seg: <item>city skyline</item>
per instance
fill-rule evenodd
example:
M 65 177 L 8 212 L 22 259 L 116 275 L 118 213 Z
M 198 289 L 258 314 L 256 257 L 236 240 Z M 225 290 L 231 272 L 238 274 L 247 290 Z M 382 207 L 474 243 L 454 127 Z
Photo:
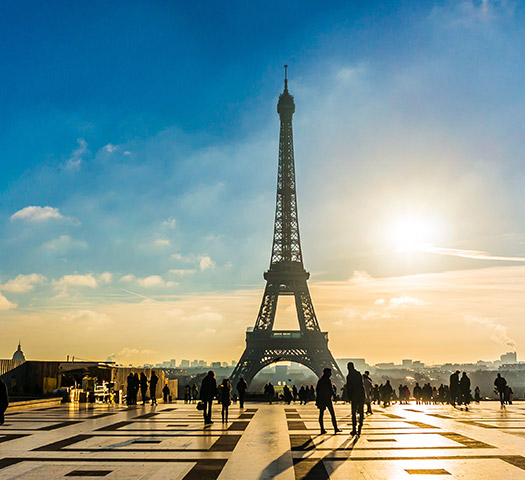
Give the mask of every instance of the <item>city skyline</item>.
M 524 64 L 520 46 L 525 38 L 524 6 L 518 2 L 451 2 L 409 2 L 403 6 L 387 4 L 317 6 L 313 3 L 279 6 L 279 17 L 254 6 L 224 10 L 212 5 L 195 7 L 115 3 L 108 9 L 98 4 L 43 7 L 34 2 L 2 7 L 7 49 L 0 53 L 7 87 L 0 95 L 3 125 L 0 194 L 0 319 L 2 326 L 1 348 L 9 358 L 19 338 L 29 359 L 112 358 L 121 363 L 155 363 L 168 358 L 238 359 L 243 350 L 246 329 L 255 322 L 270 256 L 277 170 L 279 121 L 275 108 L 282 85 L 282 64 L 289 64 L 289 89 L 295 98 L 294 135 L 300 227 L 305 267 L 312 275 L 309 285 L 322 331 L 329 331 L 329 346 L 335 358 L 362 357 L 374 363 L 414 357 L 426 363 L 467 362 L 495 359 L 524 345 L 525 241 L 523 140 Z M 286 300 L 279 306 L 276 328 L 297 327 Z

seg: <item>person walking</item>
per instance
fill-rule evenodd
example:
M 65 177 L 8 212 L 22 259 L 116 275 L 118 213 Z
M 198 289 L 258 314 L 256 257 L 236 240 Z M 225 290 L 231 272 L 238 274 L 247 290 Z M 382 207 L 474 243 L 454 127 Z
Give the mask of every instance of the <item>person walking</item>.
M 347 366 L 348 370 L 348 374 L 346 380 L 348 398 L 351 403 L 352 423 L 352 430 L 351 435 L 356 436 L 360 436 L 363 423 L 365 396 L 365 392 L 361 373 L 355 369 L 353 362 L 348 362 Z M 357 414 L 359 414 L 359 423 L 357 426 Z
M 504 377 L 503 378 L 499 372 L 494 382 L 494 384 L 495 388 L 500 397 L 500 401 L 501 405 L 504 405 L 504 399 L 505 389 L 507 385 L 507 381 Z
M 330 413 L 335 434 L 341 431 L 338 427 L 332 400 L 334 396 L 334 390 L 330 379 L 332 372 L 330 368 L 325 368 L 317 384 L 316 391 L 316 405 L 319 409 L 319 422 L 322 435 L 327 433 L 324 427 L 324 412 L 326 408 Z
M 141 372 L 140 377 L 140 388 L 143 406 L 146 402 L 146 397 L 148 386 L 148 382 L 147 378 L 144 373 L 145 372 Z
M 470 404 L 471 400 L 471 382 L 469 378 L 468 377 L 466 372 L 463 372 L 460 382 L 461 401 L 465 406 L 468 411 L 468 405 Z
M 5 411 L 6 411 L 9 404 L 9 401 L 7 387 L 3 380 L 1 378 L 0 381 L 0 425 L 3 425 L 5 421 L 5 415 L 4 417 Z
M 238 382 L 236 386 L 239 396 L 239 400 L 240 408 L 243 409 L 244 407 L 244 403 L 245 395 L 247 388 L 247 383 L 243 377 L 241 377 Z
M 158 381 L 159 380 L 157 376 L 153 370 L 149 381 L 150 385 L 150 395 L 152 403 L 150 404 L 154 405 L 158 405 L 156 398 L 156 389 Z
M 221 384 L 219 388 L 219 399 L 222 406 L 222 422 L 228 422 L 228 409 L 231 403 L 231 387 L 229 379 L 224 379 Z
M 367 409 L 366 414 L 373 414 L 371 406 L 372 395 L 373 383 L 370 377 L 370 375 L 369 371 L 365 371 L 363 375 L 363 383 L 365 394 L 365 404 L 367 405 Z
M 214 422 L 211 420 L 212 412 L 212 406 L 213 400 L 217 393 L 217 385 L 214 371 L 210 370 L 207 375 L 203 380 L 201 385 L 200 394 L 200 400 L 202 400 L 204 404 L 203 415 L 205 424 L 211 424 Z
M 479 404 L 481 400 L 481 392 L 479 386 L 476 386 L 474 392 L 474 398 L 475 402 Z

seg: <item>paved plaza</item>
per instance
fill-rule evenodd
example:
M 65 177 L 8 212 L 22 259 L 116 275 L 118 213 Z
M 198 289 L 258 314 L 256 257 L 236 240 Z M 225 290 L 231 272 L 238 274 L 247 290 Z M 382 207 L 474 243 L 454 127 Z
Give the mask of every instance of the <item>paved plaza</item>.
M 350 438 L 349 405 L 337 404 L 336 409 L 343 434 L 319 435 L 316 405 L 248 404 L 244 410 L 232 405 L 228 424 L 220 423 L 220 407 L 214 404 L 214 425 L 204 427 L 201 414 L 193 405 L 180 402 L 156 406 L 77 405 L 8 411 L 5 424 L 0 429 L 0 479 L 42 480 L 76 477 L 113 479 L 190 480 L 335 479 L 385 480 L 404 479 L 525 479 L 525 402 L 517 402 L 503 410 L 497 402 L 484 402 L 465 411 L 446 406 L 395 405 L 385 409 L 376 407 L 374 415 L 366 418 L 361 438 Z

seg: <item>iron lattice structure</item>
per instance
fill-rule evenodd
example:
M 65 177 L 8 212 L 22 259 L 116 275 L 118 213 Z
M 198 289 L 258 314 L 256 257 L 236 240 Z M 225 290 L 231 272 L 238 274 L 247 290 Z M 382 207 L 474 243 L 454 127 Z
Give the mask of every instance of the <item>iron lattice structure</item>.
M 341 372 L 328 348 L 328 334 L 320 329 L 307 284 L 310 275 L 304 268 L 300 240 L 297 204 L 292 119 L 295 109 L 293 96 L 289 93 L 285 65 L 285 77 L 284 90 L 279 98 L 277 109 L 280 119 L 279 155 L 275 220 L 270 268 L 264 275 L 266 285 L 261 305 L 254 328 L 246 333 L 246 348 L 231 377 L 232 385 L 234 389 L 239 378 L 243 376 L 249 385 L 257 373 L 266 366 L 279 361 L 291 361 L 299 363 L 309 368 L 319 376 L 326 367 L 332 368 L 335 383 L 341 384 L 344 380 Z M 294 295 L 299 327 L 297 331 L 281 331 L 273 330 L 278 300 L 281 295 Z

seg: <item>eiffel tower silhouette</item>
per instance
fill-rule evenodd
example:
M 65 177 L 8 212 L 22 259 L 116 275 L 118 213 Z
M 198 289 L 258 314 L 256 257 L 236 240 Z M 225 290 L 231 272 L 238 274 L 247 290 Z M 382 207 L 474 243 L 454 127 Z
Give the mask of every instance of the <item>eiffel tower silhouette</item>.
M 277 109 L 280 119 L 279 155 L 275 220 L 270 268 L 264 275 L 266 286 L 261 305 L 254 328 L 246 332 L 246 348 L 231 376 L 232 387 L 235 388 L 239 378 L 244 377 L 248 385 L 259 371 L 270 364 L 280 361 L 292 361 L 306 366 L 319 376 L 325 367 L 332 368 L 334 382 L 343 384 L 343 376 L 328 347 L 328 334 L 320 329 L 307 284 L 310 275 L 304 268 L 300 239 L 297 206 L 293 140 L 292 119 L 295 108 L 293 96 L 288 92 L 287 66 L 285 65 L 284 91 L 279 98 Z M 299 330 L 273 330 L 278 300 L 281 295 L 294 296 L 299 326 Z

